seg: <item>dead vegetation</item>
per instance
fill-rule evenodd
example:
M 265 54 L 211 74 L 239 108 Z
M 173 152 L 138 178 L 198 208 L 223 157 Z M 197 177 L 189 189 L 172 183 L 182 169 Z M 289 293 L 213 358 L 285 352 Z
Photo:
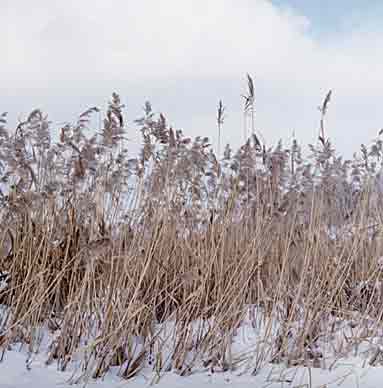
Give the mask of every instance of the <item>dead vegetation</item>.
M 72 360 L 80 361 L 83 375 L 99 377 L 118 365 L 122 378 L 131 378 L 148 364 L 158 375 L 171 369 L 187 376 L 198 363 L 215 370 L 235 369 L 248 360 L 254 373 L 266 362 L 285 361 L 291 364 L 317 361 L 325 356 L 317 348 L 320 340 L 331 335 L 335 320 L 351 321 L 357 312 L 362 326 L 364 316 L 374 320 L 371 337 L 380 330 L 382 317 L 382 205 L 381 186 L 382 141 L 378 137 L 370 147 L 362 146 L 362 154 L 347 162 L 337 155 L 325 131 L 325 115 L 330 99 L 328 94 L 321 109 L 319 143 L 309 147 L 310 155 L 304 157 L 297 139 L 286 147 L 280 142 L 274 148 L 261 143 L 254 124 L 254 83 L 248 75 L 249 93 L 245 98 L 245 117 L 250 119 L 251 136 L 236 153 L 227 145 L 222 155 L 214 153 L 207 137 L 187 138 L 181 131 L 170 128 L 164 115 L 155 116 L 149 103 L 145 104 L 143 117 L 135 121 L 141 130 L 143 143 L 139 157 L 130 157 L 122 106 L 118 94 L 113 94 L 101 131 L 89 130 L 91 115 L 99 110 L 93 107 L 82 114 L 77 123 L 62 126 L 58 142 L 54 142 L 49 118 L 37 109 L 13 131 L 7 128 L 6 113 L 0 117 L 0 220 L 0 266 L 6 286 L 1 288 L 0 346 L 5 351 L 15 343 L 23 343 L 31 354 L 39 350 L 42 326 L 54 333 L 47 362 L 56 361 L 62 370 Z M 265 342 L 254 350 L 256 355 L 233 358 L 231 348 L 234 335 L 249 308 L 253 326 L 265 325 Z M 158 325 L 171 322 L 172 326 L 166 344 L 159 334 Z M 220 142 L 224 124 L 224 107 L 220 100 L 217 120 Z M 277 332 L 267 327 L 267 317 L 280 322 Z M 354 344 L 358 337 L 347 339 Z

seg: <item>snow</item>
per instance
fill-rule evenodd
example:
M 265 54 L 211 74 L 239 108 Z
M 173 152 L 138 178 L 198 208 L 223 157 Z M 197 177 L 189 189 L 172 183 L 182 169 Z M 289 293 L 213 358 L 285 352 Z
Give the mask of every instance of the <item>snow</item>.
M 382 387 L 383 367 L 370 367 L 365 365 L 363 360 L 356 358 L 350 358 L 338 362 L 332 368 L 331 372 L 317 368 L 296 367 L 287 369 L 281 366 L 268 366 L 262 370 L 260 374 L 256 376 L 234 374 L 236 373 L 213 373 L 205 371 L 197 372 L 187 377 L 183 377 L 171 372 L 166 373 L 155 386 L 159 388 L 177 388 L 186 387 L 197 388 L 202 387 L 219 388 L 224 387 L 253 388 L 257 387 L 280 388 L 307 388 L 311 387 L 322 388 L 340 387 L 351 388 L 357 387 L 370 388 L 377 388 Z M 16 351 L 10 351 L 5 354 L 4 362 L 0 364 L 0 388 L 52 388 L 56 387 L 65 388 L 74 387 L 69 382 L 72 376 L 71 372 L 58 372 L 54 365 L 46 366 L 43 357 L 38 357 L 31 362 L 27 368 L 24 353 Z M 128 381 L 111 374 L 102 380 L 90 381 L 87 386 L 97 388 L 118 388 L 128 386 L 134 388 L 142 388 L 156 382 L 152 373 L 148 372 Z
M 10 276 L 8 272 L 6 271 L 0 271 L 0 292 L 5 290 L 8 286 L 9 280 L 10 280 Z
M 263 387 L 272 388 L 327 388 L 336 387 L 355 388 L 359 387 L 368 388 L 378 388 L 382 386 L 383 374 L 383 355 L 380 359 L 382 353 L 376 352 L 377 359 L 372 363 L 373 353 L 372 348 L 378 350 L 382 348 L 380 338 L 373 338 L 359 344 L 357 353 L 353 348 L 342 358 L 327 357 L 322 360 L 319 367 L 307 366 L 288 367 L 284 364 L 266 364 L 260 370 L 258 374 L 253 375 L 255 360 L 258 355 L 258 345 L 266 340 L 264 327 L 255 327 L 249 321 L 245 320 L 234 336 L 233 351 L 233 356 L 247 355 L 250 362 L 231 372 L 221 372 L 202 366 L 195 368 L 190 376 L 183 377 L 174 372 L 162 373 L 160 380 L 148 365 L 139 376 L 126 381 L 117 375 L 118 368 L 109 372 L 103 379 L 82 379 L 77 381 L 79 387 L 87 386 L 97 388 L 115 388 L 128 386 L 134 388 L 144 388 L 154 383 L 157 388 L 177 388 L 185 387 L 195 388 L 206 387 L 215 388 L 228 387 L 251 388 Z M 43 345 L 39 352 L 28 357 L 26 347 L 15 343 L 4 355 L 3 360 L 0 364 L 0 388 L 7 388 L 66 388 L 73 387 L 79 376 L 78 364 L 72 363 L 65 372 L 59 371 L 56 363 L 46 364 L 47 359 L 48 345 L 52 338 L 48 338 L 50 334 L 46 333 Z M 359 336 L 357 326 L 343 322 L 339 322 L 340 328 L 338 337 L 349 335 L 350 329 Z M 172 324 L 168 323 L 162 333 L 166 336 L 168 330 L 172 330 Z M 279 326 L 275 322 L 271 322 L 271 331 L 277 331 Z M 358 356 L 351 356 L 354 352 Z
M 43 336 L 38 353 L 28 354 L 27 347 L 18 343 L 12 344 L 3 356 L 3 360 L 0 364 L 0 388 L 70 388 L 76 382 L 78 387 L 110 388 L 125 387 L 142 388 L 154 384 L 157 388 L 200 387 L 220 388 L 224 387 L 255 388 L 259 387 L 276 388 L 329 388 L 334 387 L 357 388 L 382 388 L 383 372 L 383 329 L 372 330 L 377 326 L 375 320 L 367 316 L 362 317 L 356 313 L 354 319 L 347 321 L 334 318 L 334 331 L 321 337 L 317 342 L 317 348 L 310 348 L 311 353 L 317 352 L 318 358 L 316 366 L 313 360 L 307 360 L 305 366 L 303 362 L 296 366 L 289 366 L 283 361 L 271 364 L 264 361 L 268 357 L 263 353 L 268 351 L 264 344 L 268 342 L 268 336 L 278 334 L 281 326 L 276 319 L 265 319 L 261 311 L 251 307 L 239 328 L 233 333 L 232 354 L 233 360 L 245 360 L 233 371 L 222 372 L 218 367 L 214 369 L 201 363 L 194 367 L 190 376 L 181 376 L 174 371 L 161 373 L 160 377 L 154 372 L 150 362 L 146 359 L 146 365 L 139 375 L 126 381 L 118 375 L 119 367 L 112 368 L 106 376 L 97 380 L 83 376 L 80 364 L 81 348 L 78 353 L 79 358 L 74 357 L 65 372 L 59 371 L 56 362 L 46 365 L 50 346 L 60 332 L 51 333 L 44 327 L 38 331 Z M 175 329 L 173 321 L 157 326 L 164 346 L 160 349 L 154 349 L 154 353 L 163 352 L 165 364 L 173 340 L 168 340 Z M 294 352 L 295 346 L 294 337 L 299 330 L 300 323 L 298 322 L 289 329 L 287 336 L 289 351 Z M 196 320 L 190 328 L 193 339 L 199 329 L 206 330 L 205 324 L 209 325 L 214 322 Z M 260 367 L 254 376 L 254 370 L 258 359 Z M 335 355 L 333 348 L 338 349 Z M 368 337 L 367 332 L 373 333 Z

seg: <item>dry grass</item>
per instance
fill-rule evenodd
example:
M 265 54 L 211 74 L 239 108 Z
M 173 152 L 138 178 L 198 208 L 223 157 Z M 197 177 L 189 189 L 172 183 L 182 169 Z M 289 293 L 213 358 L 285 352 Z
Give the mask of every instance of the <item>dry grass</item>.
M 164 116 L 155 117 L 148 102 L 143 117 L 136 121 L 142 132 L 143 146 L 138 158 L 129 158 L 121 105 L 118 95 L 113 94 L 102 131 L 87 137 L 85 133 L 95 108 L 86 111 L 75 125 L 67 125 L 61 129 L 59 143 L 52 142 L 49 120 L 37 109 L 12 132 L 7 128 L 5 114 L 0 119 L 0 161 L 1 195 L 0 270 L 9 272 L 9 285 L 0 292 L 2 309 L 0 345 L 4 351 L 14 343 L 23 343 L 31 353 L 38 351 L 41 344 L 41 326 L 55 333 L 47 362 L 57 361 L 62 370 L 72 359 L 80 360 L 83 374 L 95 377 L 103 376 L 112 366 L 119 366 L 121 377 L 129 378 L 136 375 L 148 360 L 158 374 L 171 369 L 187 376 L 199 362 L 216 370 L 234 369 L 248 360 L 254 374 L 267 362 L 303 363 L 324 358 L 314 346 L 334 331 L 334 319 L 352 320 L 357 312 L 362 326 L 365 317 L 373 318 L 375 325 L 366 336 L 373 337 L 378 332 L 382 318 L 381 261 L 383 246 L 381 223 L 382 203 L 378 182 L 382 149 L 379 139 L 359 158 L 344 162 L 324 137 L 324 117 L 329 99 L 328 95 L 321 111 L 321 143 L 310 148 L 311 157 L 304 160 L 297 140 L 288 149 L 279 144 L 274 148 L 263 147 L 254 132 L 254 84 L 248 80 L 253 94 L 247 99 L 246 109 L 250 109 L 253 135 L 235 154 L 227 145 L 222 161 L 216 158 L 207 138 L 188 139 L 180 132 L 169 127 Z M 249 308 L 253 326 L 263 325 L 266 341 L 258 345 L 255 355 L 233 358 L 231 348 L 233 337 Z M 172 326 L 166 345 L 158 334 L 158 324 L 171 322 Z M 220 102 L 218 122 L 220 133 L 223 123 L 223 106 Z M 269 317 L 280 324 L 277 331 L 272 330 Z M 347 339 L 355 345 L 360 337 Z

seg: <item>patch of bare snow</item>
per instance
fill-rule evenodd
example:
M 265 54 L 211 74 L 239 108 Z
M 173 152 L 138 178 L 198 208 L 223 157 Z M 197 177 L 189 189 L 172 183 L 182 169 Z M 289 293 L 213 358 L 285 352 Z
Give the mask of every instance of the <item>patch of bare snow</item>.
M 182 377 L 172 372 L 166 373 L 155 386 L 159 388 L 179 388 L 183 387 L 198 388 L 206 387 L 215 388 L 227 387 L 250 388 L 260 387 L 275 388 L 307 388 L 311 387 L 322 388 L 340 387 L 349 388 L 378 388 L 382 387 L 383 368 L 365 366 L 363 360 L 356 358 L 350 358 L 336 363 L 330 371 L 319 369 L 301 367 L 287 368 L 280 366 L 268 366 L 255 376 L 226 373 L 197 372 L 187 377 Z M 69 383 L 71 372 L 58 372 L 54 365 L 46 366 L 43 358 L 38 357 L 31 362 L 27 369 L 25 361 L 25 355 L 16 351 L 11 351 L 6 353 L 4 361 L 0 365 L 0 388 L 65 388 L 74 387 Z M 104 379 L 89 382 L 87 386 L 97 388 L 121 388 L 127 386 L 134 388 L 148 387 L 153 381 L 153 375 L 149 372 L 131 380 L 126 381 L 110 374 Z
M 127 380 L 120 378 L 113 368 L 104 378 L 96 380 L 90 379 L 86 382 L 87 386 L 97 388 L 120 388 L 124 387 L 143 388 L 155 383 L 157 388 L 201 388 L 205 387 L 214 388 L 228 387 L 249 388 L 333 388 L 337 387 L 354 388 L 379 388 L 383 386 L 383 347 L 381 334 L 358 344 L 358 352 L 346 346 L 344 355 L 331 356 L 329 339 L 324 338 L 322 343 L 318 341 L 319 350 L 326 355 L 321 361 L 321 366 L 316 368 L 301 365 L 289 367 L 282 362 L 278 364 L 262 363 L 261 367 L 254 370 L 263 349 L 268 349 L 264 345 L 270 334 L 275 335 L 279 329 L 278 322 L 263 320 L 262 314 L 255 314 L 259 317 L 254 321 L 249 315 L 233 334 L 232 356 L 236 360 L 240 359 L 249 360 L 234 371 L 221 372 L 210 367 L 198 366 L 194 368 L 190 376 L 183 377 L 173 372 L 164 372 L 159 380 L 148 364 L 138 377 Z M 0 364 L 0 388 L 64 388 L 75 387 L 73 378 L 78 372 L 78 361 L 73 361 L 65 372 L 59 371 L 55 362 L 46 365 L 48 346 L 54 338 L 45 332 L 40 351 L 28 357 L 25 348 L 17 344 L 4 354 L 3 360 Z M 336 321 L 337 329 L 333 335 L 343 341 L 351 332 L 361 338 L 366 338 L 362 331 L 351 322 Z M 163 329 L 159 327 L 165 348 L 160 349 L 164 355 L 169 352 L 173 341 L 167 342 L 175 328 L 173 322 L 168 322 Z M 193 323 L 192 332 L 200 332 L 202 321 Z M 375 323 L 366 316 L 363 330 Z M 78 386 L 82 388 L 85 384 L 83 379 Z M 299 330 L 299 327 L 292 327 L 291 330 Z M 376 361 L 373 349 L 376 349 Z

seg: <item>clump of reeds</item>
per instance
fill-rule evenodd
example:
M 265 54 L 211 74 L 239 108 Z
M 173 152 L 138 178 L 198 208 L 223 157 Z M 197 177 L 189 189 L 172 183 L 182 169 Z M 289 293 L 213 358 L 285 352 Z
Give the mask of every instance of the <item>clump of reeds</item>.
M 381 256 L 383 245 L 380 227 L 382 206 L 379 178 L 383 143 L 378 138 L 370 149 L 363 147 L 361 156 L 347 162 L 338 157 L 324 130 L 324 118 L 330 94 L 326 98 L 321 111 L 321 143 L 310 147 L 311 155 L 305 159 L 297 140 L 288 149 L 280 142 L 274 147 L 262 146 L 254 130 L 254 83 L 248 75 L 249 93 L 246 97 L 245 112 L 251 115 L 252 135 L 236 153 L 227 146 L 222 159 L 214 153 L 208 137 L 191 139 L 169 126 L 164 115 L 155 115 L 150 104 L 146 102 L 143 117 L 136 121 L 141 130 L 143 145 L 137 158 L 130 155 L 125 135 L 127 130 L 119 95 L 113 93 L 101 131 L 86 131 L 97 108 L 92 108 L 80 115 L 78 122 L 60 127 L 60 140 L 54 143 L 49 118 L 39 110 L 34 111 L 12 131 L 7 128 L 6 115 L 0 116 L 0 219 L 3 227 L 0 233 L 0 270 L 6 274 L 7 284 L 1 288 L 0 345 L 4 351 L 16 343 L 23 343 L 30 353 L 38 351 L 42 342 L 41 331 L 44 326 L 54 334 L 47 362 L 55 361 L 64 370 L 72 360 L 80 360 L 84 376 L 100 377 L 117 365 L 122 378 L 134 377 L 143 367 L 150 366 L 159 377 L 164 371 L 173 370 L 187 376 L 198 363 L 215 370 L 235 369 L 247 362 L 254 374 L 267 362 L 285 361 L 289 364 L 320 363 L 325 354 L 319 350 L 333 334 L 335 320 L 351 320 L 357 314 L 381 322 Z M 249 310 L 253 326 L 264 326 L 265 340 L 251 355 L 233 355 L 231 349 L 235 333 Z M 219 132 L 223 123 L 224 107 L 221 102 L 218 109 Z M 278 330 L 271 330 L 270 319 L 278 323 Z M 349 337 L 348 348 L 359 340 Z

